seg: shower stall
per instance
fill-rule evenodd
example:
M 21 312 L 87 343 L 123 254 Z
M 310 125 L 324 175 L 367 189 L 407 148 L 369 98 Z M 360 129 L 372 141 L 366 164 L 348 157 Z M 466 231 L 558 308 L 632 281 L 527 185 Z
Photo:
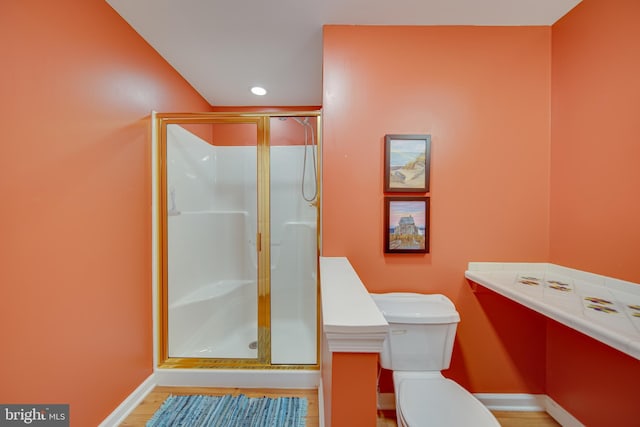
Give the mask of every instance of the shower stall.
M 157 114 L 159 189 L 160 267 L 159 294 L 159 367 L 231 367 L 248 368 L 318 367 L 318 241 L 320 112 L 314 111 L 276 114 L 243 114 L 213 113 L 191 114 Z

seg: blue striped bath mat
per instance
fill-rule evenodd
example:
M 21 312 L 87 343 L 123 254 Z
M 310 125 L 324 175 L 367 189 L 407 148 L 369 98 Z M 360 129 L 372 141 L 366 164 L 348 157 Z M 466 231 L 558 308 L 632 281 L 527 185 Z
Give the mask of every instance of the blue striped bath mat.
M 196 395 L 175 395 L 169 396 L 148 422 L 145 427 L 206 427 L 305 427 L 308 403 L 306 398 L 292 397 L 268 398 L 250 398 L 242 394 L 235 396 L 230 395 L 218 396 Z

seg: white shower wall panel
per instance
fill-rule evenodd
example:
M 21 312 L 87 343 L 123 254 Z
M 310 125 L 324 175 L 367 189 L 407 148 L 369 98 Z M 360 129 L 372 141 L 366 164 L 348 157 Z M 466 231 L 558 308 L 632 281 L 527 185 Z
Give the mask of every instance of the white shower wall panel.
M 251 344 L 257 341 L 257 297 L 255 281 L 223 280 L 202 287 L 190 297 L 169 306 L 169 355 L 173 357 L 210 357 L 233 358 L 255 358 L 258 352 Z
M 299 363 L 306 364 L 316 364 L 317 282 L 316 271 L 317 261 L 317 208 L 303 197 L 303 172 L 305 173 L 304 186 L 304 193 L 307 198 L 313 197 L 316 183 L 314 175 L 312 147 L 296 146 L 275 146 L 270 149 L 271 172 L 270 176 L 271 220 L 271 318 L 272 363 L 277 364 Z M 305 168 L 304 161 L 305 148 L 307 152 L 307 163 Z
M 214 146 L 216 162 L 213 191 L 211 195 L 214 209 L 240 209 L 250 211 L 254 216 L 257 209 L 257 174 L 256 170 L 257 156 L 256 147 L 244 146 Z
M 271 271 L 271 318 L 272 364 L 313 364 L 317 362 L 316 331 L 317 313 L 316 315 L 317 299 L 316 258 L 315 248 L 317 232 L 315 222 L 306 221 L 287 222 L 284 228 L 280 260 Z
M 169 209 L 171 200 L 170 191 L 174 190 L 176 209 L 180 211 L 227 210 L 241 210 L 256 212 L 256 173 L 257 152 L 255 146 L 214 146 L 177 125 L 169 125 L 167 130 L 168 134 L 167 155 L 167 186 Z
M 302 175 L 304 169 L 306 173 L 305 181 L 305 195 L 309 196 L 313 195 L 316 183 L 313 173 L 313 167 L 311 163 L 311 148 L 307 148 L 307 168 L 303 167 L 304 154 L 305 146 L 275 146 L 270 148 L 270 160 L 271 164 L 270 173 L 271 221 L 271 240 L 276 243 L 281 241 L 285 223 L 289 221 L 316 221 L 316 208 L 302 197 Z
M 172 208 L 173 202 L 177 211 L 202 211 L 211 209 L 213 187 L 215 167 L 215 148 L 203 140 L 178 125 L 167 125 L 167 199 L 168 209 Z
M 169 264 L 168 268 L 169 284 L 169 301 L 170 305 L 187 297 L 202 287 L 216 281 L 225 280 L 255 280 L 255 271 L 250 254 L 249 241 L 246 231 L 247 212 L 201 212 L 185 213 L 175 216 L 170 216 L 168 222 L 168 246 Z

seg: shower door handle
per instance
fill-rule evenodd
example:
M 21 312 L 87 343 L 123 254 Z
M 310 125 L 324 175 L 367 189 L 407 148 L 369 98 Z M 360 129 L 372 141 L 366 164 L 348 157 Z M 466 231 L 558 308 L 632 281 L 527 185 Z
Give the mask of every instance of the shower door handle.
M 256 243 L 257 251 L 260 252 L 261 252 L 261 233 L 258 232 L 256 238 Z

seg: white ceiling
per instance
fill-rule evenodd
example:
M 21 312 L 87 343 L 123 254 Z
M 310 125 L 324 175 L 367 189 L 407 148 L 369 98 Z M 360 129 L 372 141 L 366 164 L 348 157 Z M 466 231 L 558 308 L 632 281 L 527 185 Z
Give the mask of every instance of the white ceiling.
M 268 0 L 105 0 L 213 106 L 305 106 L 322 105 L 322 25 L 329 24 L 373 25 L 552 25 L 582 0 Z M 248 91 L 253 85 L 261 85 L 269 91 L 266 96 L 257 97 Z

